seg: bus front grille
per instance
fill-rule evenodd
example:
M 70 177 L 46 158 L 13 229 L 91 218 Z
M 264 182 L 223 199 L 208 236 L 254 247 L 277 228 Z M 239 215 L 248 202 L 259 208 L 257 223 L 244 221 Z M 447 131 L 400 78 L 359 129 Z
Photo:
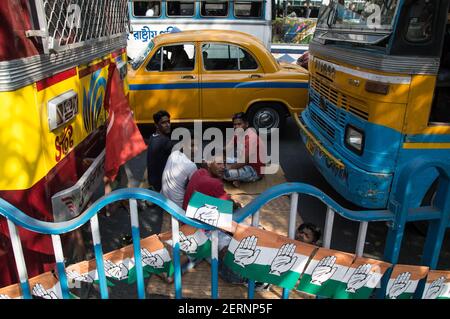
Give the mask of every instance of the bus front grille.
M 369 118 L 369 111 L 367 106 L 365 102 L 349 96 L 340 92 L 334 88 L 331 82 L 325 79 L 320 79 L 315 75 L 311 75 L 311 88 L 317 92 L 316 96 L 312 96 L 312 98 L 320 99 L 322 97 L 325 101 L 330 103 L 325 103 L 328 110 L 331 104 L 337 108 L 345 110 L 362 119 L 367 121 Z M 317 105 L 321 105 L 318 99 Z M 335 116 L 333 120 L 337 120 L 337 116 Z

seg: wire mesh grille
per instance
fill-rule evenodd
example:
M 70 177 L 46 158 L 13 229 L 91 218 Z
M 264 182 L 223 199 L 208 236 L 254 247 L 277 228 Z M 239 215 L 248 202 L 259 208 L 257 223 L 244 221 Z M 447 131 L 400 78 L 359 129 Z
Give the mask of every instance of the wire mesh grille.
M 42 11 L 45 16 L 45 24 L 48 34 L 48 48 L 58 51 L 64 50 L 70 47 L 80 46 L 88 43 L 94 40 L 97 41 L 110 38 L 125 33 L 128 20 L 128 13 L 127 0 L 40 0 Z

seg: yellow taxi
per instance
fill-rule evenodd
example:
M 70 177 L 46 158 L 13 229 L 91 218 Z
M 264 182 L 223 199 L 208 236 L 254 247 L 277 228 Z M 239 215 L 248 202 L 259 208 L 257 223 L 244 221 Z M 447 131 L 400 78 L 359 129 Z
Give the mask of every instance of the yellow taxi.
M 276 128 L 282 126 L 287 116 L 300 112 L 306 107 L 308 86 L 308 71 L 298 66 L 278 63 L 261 41 L 250 35 L 236 31 L 204 30 L 200 31 L 186 31 L 159 35 L 152 39 L 144 50 L 130 63 L 128 77 L 130 93 L 130 103 L 138 123 L 153 123 L 152 114 L 162 109 L 170 112 L 172 122 L 191 122 L 198 119 L 214 122 L 230 121 L 233 114 L 239 112 L 246 112 L 252 126 L 256 128 Z

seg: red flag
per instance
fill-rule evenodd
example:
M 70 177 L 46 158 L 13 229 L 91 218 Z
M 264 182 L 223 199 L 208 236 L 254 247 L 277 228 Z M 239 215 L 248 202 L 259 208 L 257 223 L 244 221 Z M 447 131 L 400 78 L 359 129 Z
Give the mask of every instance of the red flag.
M 108 112 L 108 125 L 106 139 L 105 170 L 105 175 L 110 181 L 114 181 L 117 175 L 120 166 L 139 154 L 144 151 L 147 147 L 141 134 L 135 122 L 127 99 L 124 93 L 123 84 L 121 80 L 115 63 L 111 63 L 109 71 L 109 75 L 108 86 L 105 98 L 105 106 Z

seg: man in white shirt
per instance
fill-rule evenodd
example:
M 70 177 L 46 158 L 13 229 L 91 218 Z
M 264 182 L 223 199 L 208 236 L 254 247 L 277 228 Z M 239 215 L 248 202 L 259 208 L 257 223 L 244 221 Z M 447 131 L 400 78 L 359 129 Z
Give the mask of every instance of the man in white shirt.
M 197 167 L 195 163 L 190 160 L 194 158 L 193 154 L 195 151 L 194 139 L 192 137 L 191 152 L 188 156 L 184 153 L 177 150 L 172 152 L 169 157 L 163 172 L 161 194 L 173 201 L 180 207 L 182 208 L 187 185 L 192 175 L 197 171 Z

